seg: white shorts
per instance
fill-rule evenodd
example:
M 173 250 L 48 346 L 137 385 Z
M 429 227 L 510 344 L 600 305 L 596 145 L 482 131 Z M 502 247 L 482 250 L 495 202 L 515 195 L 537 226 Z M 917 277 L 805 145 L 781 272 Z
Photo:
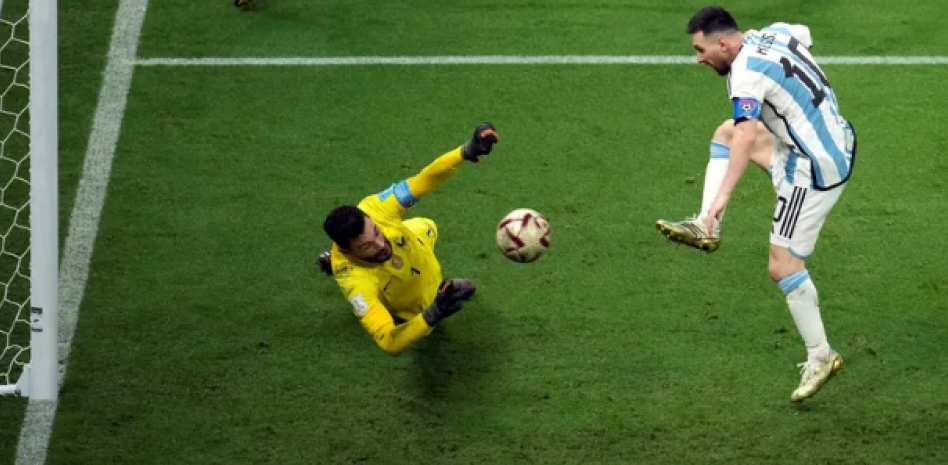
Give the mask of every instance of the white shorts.
M 802 155 L 794 154 L 790 148 L 780 143 L 776 143 L 772 157 L 770 173 L 777 196 L 770 239 L 771 244 L 786 248 L 795 256 L 802 259 L 808 258 L 813 252 L 821 230 L 825 220 L 845 189 L 846 183 L 829 190 L 818 190 L 811 187 L 811 177 L 809 159 Z

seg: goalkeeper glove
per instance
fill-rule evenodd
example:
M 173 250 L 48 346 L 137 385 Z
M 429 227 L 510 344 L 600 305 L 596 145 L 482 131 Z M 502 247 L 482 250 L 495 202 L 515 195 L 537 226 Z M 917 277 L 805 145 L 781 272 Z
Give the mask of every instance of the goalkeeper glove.
M 316 260 L 316 264 L 319 269 L 328 276 L 332 276 L 333 272 L 331 262 L 331 250 L 325 250 L 318 255 Z
M 494 126 L 489 121 L 481 124 L 475 129 L 473 137 L 466 143 L 462 147 L 462 157 L 466 160 L 476 163 L 480 162 L 479 157 L 490 153 L 493 145 L 498 142 L 499 138 Z
M 422 313 L 424 319 L 429 327 L 434 327 L 446 318 L 452 315 L 463 308 L 462 300 L 466 300 L 472 296 L 474 292 L 474 286 L 470 281 L 462 280 L 443 280 L 440 285 L 433 303 L 426 308 Z

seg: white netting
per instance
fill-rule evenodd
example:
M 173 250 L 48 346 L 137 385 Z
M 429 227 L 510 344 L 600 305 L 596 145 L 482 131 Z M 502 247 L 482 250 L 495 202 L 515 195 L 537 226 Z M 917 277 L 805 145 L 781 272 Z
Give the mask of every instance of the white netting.
M 30 242 L 29 219 L 29 59 L 28 0 L 0 0 L 0 112 L 0 299 L 0 346 L 0 386 L 15 384 L 29 359 L 30 324 L 29 303 L 30 291 L 29 254 Z

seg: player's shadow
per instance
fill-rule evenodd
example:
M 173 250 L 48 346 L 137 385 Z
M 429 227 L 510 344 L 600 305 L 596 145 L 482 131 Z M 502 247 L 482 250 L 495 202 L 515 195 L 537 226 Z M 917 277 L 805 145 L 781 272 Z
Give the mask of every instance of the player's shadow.
M 499 345 L 502 339 L 493 337 L 496 333 L 490 326 L 495 320 L 482 316 L 496 313 L 488 310 L 483 303 L 474 298 L 461 313 L 470 310 L 480 314 L 475 318 L 450 318 L 419 343 L 413 352 L 414 362 L 413 368 L 417 389 L 414 396 L 428 408 L 415 414 L 434 416 L 427 421 L 430 425 L 432 420 L 446 428 L 458 427 L 463 428 L 464 424 L 455 424 L 456 413 L 475 408 L 496 389 L 497 380 L 491 376 L 497 373 L 498 356 L 506 352 Z
M 489 349 L 482 347 L 477 333 L 484 330 L 462 321 L 446 321 L 419 344 L 414 353 L 418 394 L 427 399 L 445 399 L 449 397 L 457 399 L 457 395 L 478 387 L 483 380 L 483 376 L 489 368 Z M 457 389 L 461 386 L 468 386 L 464 389 Z

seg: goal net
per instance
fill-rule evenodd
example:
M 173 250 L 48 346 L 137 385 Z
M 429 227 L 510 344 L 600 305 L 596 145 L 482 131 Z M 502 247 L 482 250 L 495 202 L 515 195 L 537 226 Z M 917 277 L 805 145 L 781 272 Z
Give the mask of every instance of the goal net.
M 58 260 L 57 141 L 56 0 L 0 0 L 0 347 L 0 394 L 28 396 L 40 399 L 55 399 L 58 391 Z

